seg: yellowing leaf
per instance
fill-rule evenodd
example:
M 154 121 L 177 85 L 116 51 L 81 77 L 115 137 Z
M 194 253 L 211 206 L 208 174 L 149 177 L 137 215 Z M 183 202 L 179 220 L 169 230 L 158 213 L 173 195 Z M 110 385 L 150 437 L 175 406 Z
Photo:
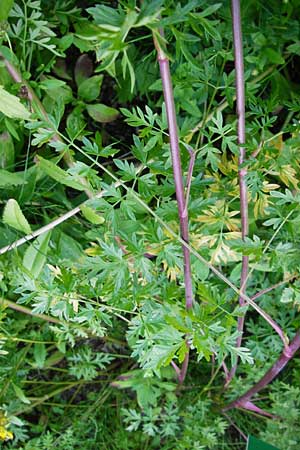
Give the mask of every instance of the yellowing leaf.
M 20 119 L 29 119 L 30 113 L 20 101 L 20 99 L 6 91 L 1 85 L 0 88 L 0 111 L 6 116 L 11 118 Z
M 261 194 L 260 194 L 256 200 L 254 206 L 254 215 L 255 219 L 262 217 L 266 215 L 266 209 L 269 205 L 269 196 Z
M 227 262 L 239 261 L 241 258 L 239 254 L 235 251 L 233 250 L 222 241 L 221 241 L 213 252 L 211 259 L 211 263 L 214 264 L 229 263 Z
M 84 252 L 86 254 L 89 256 L 96 256 L 101 255 L 101 250 L 100 246 L 94 243 L 92 243 L 92 246 L 88 248 L 85 249 Z
M 27 220 L 23 214 L 19 205 L 15 199 L 9 199 L 4 209 L 3 216 L 3 222 L 11 227 L 23 232 L 26 234 L 30 234 L 31 233 L 31 229 L 29 224 Z
M 264 181 L 263 184 L 263 189 L 262 187 L 263 192 L 269 192 L 279 188 L 280 186 L 277 184 L 273 183 L 269 183 L 266 181 Z
M 296 171 L 292 166 L 288 165 L 281 165 L 279 169 L 279 176 L 282 181 L 287 185 L 285 186 L 290 186 L 290 184 L 292 184 L 296 190 L 298 187 L 298 181 Z
M 176 267 L 178 266 L 172 266 L 174 267 L 168 266 L 168 265 L 167 261 L 163 260 L 163 267 L 167 274 L 167 277 L 172 281 L 176 281 L 177 277 L 181 272 L 180 268 Z

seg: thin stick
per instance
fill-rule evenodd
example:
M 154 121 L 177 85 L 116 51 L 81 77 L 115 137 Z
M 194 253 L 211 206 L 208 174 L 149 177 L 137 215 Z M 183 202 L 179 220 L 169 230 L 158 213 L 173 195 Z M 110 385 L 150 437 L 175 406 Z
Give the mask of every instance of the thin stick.
M 245 441 L 247 441 L 247 437 L 243 432 L 233 421 L 230 417 L 229 415 L 224 412 L 223 413 L 223 414 L 232 426 L 235 428 Z
M 46 225 L 21 238 L 10 244 L 0 249 L 0 255 L 1 255 L 18 247 L 31 240 L 52 229 L 67 220 L 71 217 L 77 214 L 80 210 L 80 206 L 78 206 L 59 217 Z
M 278 284 L 273 285 L 258 292 L 254 295 L 251 298 L 252 301 L 256 300 L 260 297 L 285 284 L 296 278 L 296 276 L 295 274 L 293 275 L 287 279 L 277 283 Z
M 247 237 L 249 228 L 248 219 L 248 208 L 247 187 L 246 178 L 247 170 L 245 167 L 241 167 L 245 161 L 246 153 L 244 145 L 246 140 L 245 133 L 245 97 L 244 74 L 243 51 L 240 7 L 240 0 L 232 0 L 232 17 L 233 29 L 234 51 L 235 62 L 236 82 L 236 102 L 237 124 L 237 130 L 239 150 L 239 179 L 240 201 L 241 223 L 242 240 Z M 242 255 L 242 265 L 240 285 L 240 289 L 242 293 L 246 293 L 246 282 L 248 277 L 249 261 L 249 256 Z M 241 345 L 243 332 L 244 328 L 245 314 L 238 317 L 238 329 L 239 335 L 236 342 L 236 346 L 238 349 Z M 237 363 L 231 368 L 226 385 L 228 385 L 235 374 L 237 367 Z M 239 303 L 242 308 L 246 303 L 242 296 L 239 296 Z
M 81 211 L 81 207 L 86 203 L 86 201 L 64 214 L 46 225 L 19 239 L 16 241 L 0 249 L 0 255 L 12 250 L 31 240 L 48 231 L 54 228 L 65 221 L 77 214 Z M 94 198 L 101 198 L 106 192 L 106 190 L 102 190 L 95 195 Z M 120 186 L 120 183 L 116 182 L 114 185 L 115 189 Z
M 40 314 L 34 313 L 31 309 L 24 306 L 18 304 L 12 301 L 1 298 L 0 299 L 0 306 L 4 306 L 14 310 L 37 318 L 51 323 L 61 324 L 62 322 L 58 319 L 52 317 L 45 314 Z

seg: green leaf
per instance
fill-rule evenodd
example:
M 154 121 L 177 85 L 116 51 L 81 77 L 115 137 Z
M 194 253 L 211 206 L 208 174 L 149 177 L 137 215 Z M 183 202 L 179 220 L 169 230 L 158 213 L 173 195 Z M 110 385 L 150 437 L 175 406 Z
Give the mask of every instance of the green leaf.
M 82 82 L 79 86 L 78 91 L 78 95 L 84 100 L 88 102 L 93 101 L 99 96 L 102 83 L 103 79 L 103 75 L 97 75 L 89 78 L 83 81 Z
M 199 13 L 200 16 L 205 17 L 206 17 L 212 14 L 218 10 L 222 5 L 222 3 L 217 3 L 215 4 L 210 6 L 203 11 Z
M 80 208 L 81 211 L 84 216 L 87 220 L 93 224 L 98 225 L 103 224 L 105 221 L 106 220 L 95 211 L 95 210 L 88 206 L 84 205 L 83 204 Z
M 133 92 L 135 83 L 135 73 L 132 65 L 128 57 L 126 50 L 124 50 L 124 51 L 121 63 L 123 73 L 123 77 L 125 80 L 127 69 L 128 71 L 130 76 L 131 82 L 131 90 L 130 88 L 131 93 Z
M 48 249 L 48 246 L 51 234 L 51 230 L 41 235 L 36 239 L 34 241 L 27 249 L 24 255 L 23 260 L 23 266 L 32 274 L 33 278 L 37 278 L 43 269 L 44 265 L 46 261 L 46 257 Z
M 0 0 L 0 21 L 3 21 L 7 20 L 9 13 L 13 5 L 14 1 L 15 0 Z
M 20 208 L 20 207 L 15 199 L 9 199 L 4 209 L 3 216 L 3 222 L 11 227 L 23 232 L 26 234 L 30 234 L 31 233 L 31 229 L 29 224 L 27 220 L 23 214 Z
M 290 53 L 295 54 L 299 56 L 300 56 L 300 41 L 296 41 L 298 42 L 292 44 L 287 47 L 287 49 Z
M 66 260 L 68 259 L 74 261 L 75 261 L 81 258 L 83 254 L 82 249 L 80 245 L 76 240 L 64 233 L 61 233 L 59 240 L 58 249 L 58 253 L 59 257 Z
M 45 363 L 47 352 L 46 353 L 46 348 L 44 343 L 35 343 L 34 348 L 34 357 L 38 368 L 43 368 Z
M 87 8 L 88 13 L 92 15 L 95 22 L 99 25 L 107 25 L 107 29 L 116 30 L 118 31 L 122 24 L 124 16 L 124 13 L 113 8 L 103 5 L 98 4 L 94 7 Z
M 37 156 L 38 164 L 42 171 L 46 173 L 50 177 L 62 184 L 68 186 L 72 188 L 80 191 L 84 191 L 87 187 L 73 177 L 65 171 L 52 162 L 41 157 L 42 156 Z
M 47 91 L 55 89 L 55 90 L 66 85 L 66 82 L 64 81 L 53 78 L 45 78 L 47 79 L 43 79 L 39 84 L 39 88 L 40 88 Z
M 15 392 L 16 395 L 19 399 L 22 402 L 26 404 L 30 404 L 30 400 L 26 397 L 22 389 L 18 386 L 13 383 L 11 383 Z
M 12 169 L 15 159 L 15 153 L 13 140 L 11 136 L 8 132 L 4 132 L 0 134 L 0 168 L 7 169 Z M 0 178 L 0 186 L 1 184 L 1 176 Z
M 118 116 L 119 114 L 118 110 L 114 108 L 106 106 L 107 105 L 101 104 L 96 104 L 94 105 L 87 105 L 87 111 L 91 118 L 98 122 L 102 123 L 106 123 L 114 121 Z
M 284 58 L 283 58 L 279 52 L 271 48 L 265 48 L 264 50 L 263 48 L 263 53 L 267 56 L 268 60 L 273 64 L 284 64 L 285 62 Z
M 208 266 L 198 259 L 194 261 L 192 266 L 196 277 L 202 281 L 205 281 L 208 277 L 210 271 Z
M 77 85 L 78 88 L 82 82 L 87 79 L 92 75 L 93 71 L 93 63 L 91 59 L 87 54 L 82 54 L 77 60 L 75 66 L 74 73 L 75 81 Z
M 29 119 L 30 115 L 29 111 L 25 107 L 20 101 L 20 99 L 6 91 L 1 85 L 0 88 L 0 111 L 6 116 L 11 118 L 20 119 Z
M 143 369 L 151 369 L 156 370 L 160 368 L 165 365 L 165 366 L 169 364 L 173 358 L 177 350 L 181 347 L 181 343 L 176 345 L 161 344 L 157 344 L 152 347 L 149 351 L 147 355 L 147 361 L 143 365 Z
M 128 181 L 136 178 L 136 169 L 133 163 L 130 163 L 130 164 L 125 160 L 114 159 L 114 162 L 119 169 L 124 173 L 124 179 L 126 179 Z
M 28 183 L 24 180 L 24 176 L 22 172 L 20 173 L 12 173 L 6 170 L 2 169 L 0 169 L 0 189 L 13 186 L 22 185 Z

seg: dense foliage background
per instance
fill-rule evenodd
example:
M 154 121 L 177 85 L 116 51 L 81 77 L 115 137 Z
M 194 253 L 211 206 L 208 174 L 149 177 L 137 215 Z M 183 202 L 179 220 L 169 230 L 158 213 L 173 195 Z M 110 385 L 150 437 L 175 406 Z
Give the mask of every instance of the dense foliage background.
M 300 65 L 300 4 L 299 0 L 241 1 L 246 91 L 246 161 L 249 208 L 249 236 L 242 240 L 240 222 L 240 203 L 235 103 L 236 95 L 230 2 L 156 0 L 152 1 L 1 0 L 0 91 L 0 187 L 1 198 L 0 249 L 0 440 L 4 449 L 32 450 L 61 449 L 245 449 L 245 437 L 250 433 L 284 450 L 300 448 L 300 403 L 299 352 L 279 375 L 252 399 L 261 411 L 233 408 L 225 411 L 227 405 L 256 384 L 282 353 L 284 344 L 264 314 L 276 321 L 287 345 L 299 329 L 300 285 L 298 275 L 300 263 L 299 161 L 300 129 L 299 77 Z M 170 61 L 179 134 L 182 165 L 188 201 L 191 261 L 195 302 L 192 310 L 185 310 L 182 250 L 165 106 L 153 34 L 165 50 Z M 253 305 L 238 307 L 242 255 L 248 255 L 250 267 L 246 291 Z M 176 372 L 191 352 L 185 383 L 178 384 Z M 242 347 L 237 347 L 237 319 L 246 313 Z M 225 388 L 228 371 L 237 364 L 237 372 Z M 157 31 L 164 28 L 164 39 Z

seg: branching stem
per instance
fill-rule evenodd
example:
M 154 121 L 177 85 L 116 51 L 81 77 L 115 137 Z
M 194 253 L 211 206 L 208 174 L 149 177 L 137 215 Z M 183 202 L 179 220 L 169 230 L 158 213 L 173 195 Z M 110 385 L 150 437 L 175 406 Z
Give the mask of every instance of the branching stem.
M 245 409 L 254 410 L 264 415 L 271 415 L 261 410 L 252 403 L 252 397 L 260 391 L 272 381 L 283 369 L 286 365 L 293 357 L 300 347 L 300 331 L 298 331 L 288 347 L 284 349 L 282 353 L 273 365 L 257 383 L 244 394 L 232 402 L 224 408 L 224 411 L 227 411 L 233 408 L 241 408 Z

